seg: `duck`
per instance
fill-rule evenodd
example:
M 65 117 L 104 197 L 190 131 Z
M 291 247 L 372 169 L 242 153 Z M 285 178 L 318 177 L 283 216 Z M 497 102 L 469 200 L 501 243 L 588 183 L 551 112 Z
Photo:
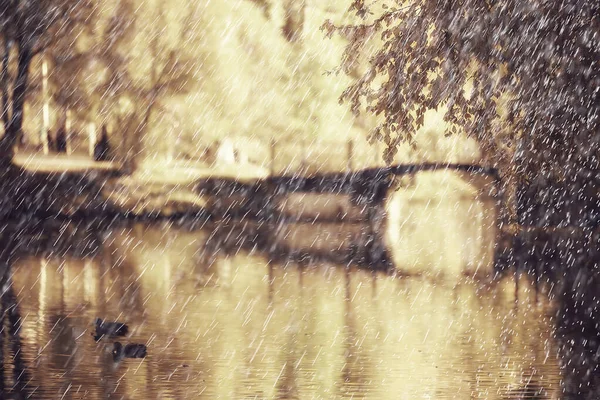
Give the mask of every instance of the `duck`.
M 94 337 L 95 341 L 98 341 L 104 337 L 111 337 L 124 336 L 128 333 L 129 329 L 127 325 L 123 323 L 119 322 L 108 322 L 98 318 L 95 321 L 95 333 L 91 333 Z
M 125 358 L 145 358 L 147 354 L 147 347 L 142 344 L 132 343 L 124 345 L 119 342 L 115 342 L 113 345 L 113 349 L 112 353 L 114 361 L 119 361 Z

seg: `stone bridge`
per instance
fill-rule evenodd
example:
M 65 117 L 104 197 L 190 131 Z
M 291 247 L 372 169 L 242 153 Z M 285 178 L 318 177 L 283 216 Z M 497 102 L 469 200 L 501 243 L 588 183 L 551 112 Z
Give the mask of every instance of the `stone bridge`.
M 199 181 L 197 188 L 199 193 L 210 197 L 209 209 L 218 220 L 256 221 L 257 226 L 256 235 L 265 238 L 270 250 L 288 257 L 320 254 L 342 260 L 350 259 L 370 265 L 393 266 L 419 273 L 489 272 L 492 265 L 496 222 L 496 201 L 499 179 L 497 169 L 467 164 L 432 164 L 397 165 L 346 172 L 316 174 L 311 176 L 289 175 L 272 176 L 249 183 L 241 183 L 232 179 L 209 178 Z M 415 186 L 415 177 L 420 173 L 436 173 L 440 171 L 453 171 L 452 180 L 454 187 L 445 195 L 426 202 L 424 221 L 434 214 L 442 226 L 449 219 L 455 218 L 455 225 L 463 230 L 460 239 L 467 242 L 467 246 L 447 236 L 433 240 L 431 246 L 426 246 L 427 238 L 423 238 L 420 250 L 412 239 L 423 233 L 417 224 L 409 234 L 404 228 L 412 210 L 419 206 L 414 198 L 407 198 Z M 406 253 L 418 251 L 421 255 L 430 250 L 426 266 L 407 266 Z M 430 224 L 429 228 L 439 234 L 439 227 Z M 442 261 L 449 265 L 441 266 Z

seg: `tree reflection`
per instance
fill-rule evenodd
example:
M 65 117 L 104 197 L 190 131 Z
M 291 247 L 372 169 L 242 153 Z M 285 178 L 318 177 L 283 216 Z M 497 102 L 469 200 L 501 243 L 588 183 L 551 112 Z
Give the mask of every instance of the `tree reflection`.
M 594 268 L 582 267 L 566 276 L 557 314 L 557 324 L 556 337 L 558 342 L 559 358 L 563 376 L 563 392 L 566 399 L 600 399 L 600 300 L 597 290 L 600 284 L 600 280 Z
M 290 332 L 285 347 L 282 351 L 285 356 L 282 362 L 282 367 L 276 384 L 277 396 L 278 399 L 299 399 L 298 384 L 298 373 L 296 365 L 297 365 L 298 356 L 296 349 L 298 342 L 298 335 L 294 332 Z
M 343 348 L 344 362 L 341 373 L 341 379 L 338 386 L 342 396 L 351 398 L 364 396 L 368 392 L 369 378 L 375 376 L 372 370 L 372 364 L 373 358 L 369 355 L 367 350 L 370 346 L 362 346 L 367 335 L 365 334 L 362 338 L 358 335 L 361 329 L 357 320 L 358 316 L 353 304 L 354 296 L 361 286 L 355 288 L 353 292 L 352 281 L 351 266 L 346 266 L 344 270 L 344 308 L 345 312 L 344 325 L 342 329 L 343 339 Z
M 2 379 L 0 397 L 4 398 L 9 390 L 18 399 L 30 398 L 30 379 L 26 364 L 23 358 L 22 344 L 20 336 L 20 330 L 22 321 L 12 283 L 10 276 L 11 270 L 11 263 L 6 261 L 3 265 L 3 273 L 1 286 L 2 290 L 0 303 L 2 316 L 1 320 L 2 324 L 2 328 L 0 334 L 0 346 L 3 346 L 3 339 L 6 333 L 12 355 L 13 373 L 13 383 L 11 389 L 7 390 L 4 373 L 6 369 L 6 361 L 3 352 L 1 353 L 0 366 L 2 373 L 0 377 Z

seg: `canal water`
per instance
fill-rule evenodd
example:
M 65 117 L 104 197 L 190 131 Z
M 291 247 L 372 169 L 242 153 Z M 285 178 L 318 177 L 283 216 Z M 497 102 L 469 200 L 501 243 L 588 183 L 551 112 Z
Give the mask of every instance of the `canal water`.
M 511 277 L 488 283 L 399 276 L 324 262 L 272 263 L 258 252 L 240 251 L 235 255 L 210 245 L 211 231 L 177 228 L 164 224 L 150 226 L 137 224 L 111 230 L 102 236 L 102 246 L 90 256 L 25 255 L 12 265 L 12 291 L 17 299 L 22 349 L 19 357 L 25 368 L 24 390 L 34 398 L 89 399 L 113 398 L 140 399 L 471 399 L 560 398 L 562 379 L 554 333 L 556 306 L 549 295 L 539 295 L 523 279 L 518 286 Z M 120 342 L 147 344 L 147 358 L 114 361 L 110 353 L 114 340 L 93 341 L 93 320 L 98 317 L 128 323 L 131 333 Z M 6 380 L 10 382 L 12 357 L 5 342 Z

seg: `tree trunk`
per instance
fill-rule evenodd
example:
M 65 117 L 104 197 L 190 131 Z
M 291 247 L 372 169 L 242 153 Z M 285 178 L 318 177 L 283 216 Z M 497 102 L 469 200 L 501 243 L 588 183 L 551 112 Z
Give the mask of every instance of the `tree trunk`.
M 13 86 L 12 95 L 12 110 L 8 125 L 6 129 L 4 137 L 0 141 L 0 163 L 6 164 L 11 163 L 14 153 L 14 145 L 17 139 L 22 132 L 22 128 L 25 99 L 29 75 L 29 68 L 33 55 L 30 47 L 26 44 L 20 44 L 19 49 L 17 72 L 17 76 Z
M 5 39 L 3 45 L 2 61 L 0 69 L 0 77 L 2 108 L 1 110 L 2 114 L 2 121 L 5 133 L 9 123 L 9 107 L 8 84 L 8 66 L 10 51 L 11 44 L 9 40 Z
M 130 131 L 128 128 L 124 135 L 124 144 L 122 153 L 122 163 L 121 170 L 124 174 L 131 175 L 138 168 L 137 156 L 141 149 L 141 145 L 143 133 L 142 122 L 138 122 L 136 126 Z
M 131 138 L 127 141 L 126 148 L 124 158 L 122 166 L 122 172 L 128 175 L 130 175 L 134 173 L 138 166 L 137 156 L 139 146 L 138 143 L 140 141 L 135 138 Z M 137 134 L 137 129 L 136 131 L 132 136 Z
M 142 153 L 144 137 L 146 133 L 155 104 L 157 100 L 157 93 L 153 92 L 151 95 L 150 101 L 146 107 L 145 113 L 143 119 L 137 123 L 131 134 L 126 133 L 125 140 L 126 145 L 125 152 L 125 158 L 122 167 L 123 172 L 127 174 L 131 174 L 138 168 L 138 156 Z
M 42 76 L 43 98 L 43 104 L 42 115 L 43 119 L 41 135 L 41 141 L 44 154 L 49 154 L 50 147 L 48 142 L 48 134 L 50 127 L 50 120 L 48 88 L 48 63 L 45 57 L 42 63 Z
M 501 217 L 500 218 L 501 223 L 511 230 L 517 229 L 519 225 L 518 211 L 518 184 L 514 178 L 510 178 L 505 177 L 505 181 L 501 183 L 503 186 L 503 203 L 500 212 Z
M 295 42 L 300 40 L 303 34 L 305 18 L 305 0 L 286 0 L 285 7 L 285 11 L 283 33 L 286 39 L 291 42 Z

